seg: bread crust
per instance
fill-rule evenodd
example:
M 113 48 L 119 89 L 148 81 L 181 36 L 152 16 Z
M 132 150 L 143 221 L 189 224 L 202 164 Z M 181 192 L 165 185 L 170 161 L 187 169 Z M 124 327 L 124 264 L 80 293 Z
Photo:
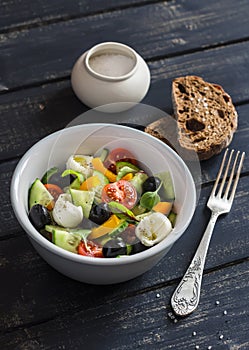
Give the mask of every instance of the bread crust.
M 237 128 L 238 116 L 230 95 L 226 93 L 220 85 L 215 84 L 204 81 L 201 77 L 195 76 L 186 76 L 174 79 L 172 86 L 172 99 L 174 110 L 174 115 L 177 122 L 178 135 L 178 139 L 180 146 L 188 150 L 195 151 L 198 155 L 200 160 L 208 159 L 214 155 L 220 153 L 223 149 L 229 145 Z
M 157 120 L 151 123 L 145 128 L 145 132 L 159 139 L 176 151 L 178 145 L 175 143 L 177 142 L 176 138 L 177 130 L 177 126 L 175 120 L 170 116 L 168 117 L 164 117 Z

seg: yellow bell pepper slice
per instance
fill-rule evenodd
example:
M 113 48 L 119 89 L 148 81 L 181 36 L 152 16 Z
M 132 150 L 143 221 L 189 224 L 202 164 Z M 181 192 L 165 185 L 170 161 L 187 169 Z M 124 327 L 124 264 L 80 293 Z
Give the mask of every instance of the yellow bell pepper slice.
M 128 173 L 121 178 L 123 180 L 129 181 L 135 176 L 131 173 Z
M 95 157 L 97 158 L 93 158 L 92 162 L 93 168 L 97 170 L 104 174 L 106 176 L 110 182 L 115 182 L 116 180 L 116 175 L 105 167 L 103 163 L 99 157 Z
M 170 212 L 172 208 L 173 203 L 171 202 L 160 202 L 156 204 L 152 209 L 154 211 L 159 212 L 165 215 L 168 215 Z
M 80 186 L 80 190 L 90 190 L 95 187 L 101 184 L 101 182 L 98 176 L 94 175 L 90 177 L 85 180 Z
M 101 225 L 98 227 L 93 228 L 92 231 L 88 237 L 88 239 L 96 239 L 110 232 L 121 223 L 121 221 L 114 213 L 110 218 Z

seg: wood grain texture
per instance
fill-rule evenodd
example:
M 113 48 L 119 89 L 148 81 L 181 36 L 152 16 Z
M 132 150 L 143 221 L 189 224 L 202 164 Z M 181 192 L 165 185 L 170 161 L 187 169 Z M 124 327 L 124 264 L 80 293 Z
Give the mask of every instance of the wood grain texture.
M 148 290 L 153 290 L 162 285 L 166 286 L 182 276 L 191 259 L 205 229 L 210 213 L 206 207 L 207 197 L 210 193 L 211 186 L 203 189 L 196 211 L 190 226 L 178 242 L 174 245 L 165 258 L 161 260 L 159 264 L 150 271 L 135 280 L 115 286 L 92 286 L 70 280 L 55 271 L 39 257 L 20 228 L 18 229 L 14 219 L 8 220 L 1 219 L 3 229 L 1 233 L 0 256 L 0 271 L 3 282 L 0 291 L 0 333 L 18 327 L 23 327 L 28 324 L 39 323 L 57 317 L 68 312 L 78 312 L 83 299 L 87 309 L 97 308 L 113 300 L 120 300 L 138 293 L 144 293 Z M 230 214 L 219 219 L 210 245 L 205 268 L 208 271 L 233 262 L 248 258 L 249 246 L 248 227 L 248 183 L 247 178 L 242 178 L 239 184 L 237 195 L 232 210 Z
M 78 17 L 83 17 L 90 14 L 111 11 L 124 7 L 130 7 L 136 5 L 149 3 L 152 0 L 108 0 L 108 2 L 104 2 L 103 0 L 83 0 L 79 1 L 71 0 L 69 3 L 62 0 L 57 0 L 52 2 L 48 0 L 40 2 L 38 1 L 32 5 L 32 13 L 30 10 L 30 2 L 27 0 L 7 0 L 2 3 L 0 17 L 0 31 L 12 30 L 17 28 L 15 27 L 35 25 L 42 25 L 47 22 L 69 20 L 67 19 Z
M 87 109 L 75 96 L 68 81 L 62 83 L 58 83 L 17 92 L 0 96 L 1 103 L 0 107 L 1 119 L 0 158 L 1 160 L 20 156 L 37 141 L 51 133 L 59 129 L 63 129 L 69 122 Z
M 43 85 L 39 87 L 27 89 L 1 95 L 0 100 L 1 123 L 0 154 L 1 160 L 22 155 L 30 146 L 43 137 L 52 132 L 65 127 L 72 120 L 80 114 L 89 110 L 75 96 L 70 86 L 70 82 L 66 79 L 65 81 Z M 249 92 L 247 82 L 249 78 L 248 62 L 249 58 L 249 42 L 230 46 L 157 61 L 149 63 L 152 77 L 152 83 L 149 91 L 142 103 L 154 106 L 170 114 L 172 113 L 171 89 L 172 79 L 181 75 L 194 74 L 202 76 L 208 81 L 221 84 L 232 97 L 235 104 L 248 101 Z M 248 126 L 248 104 L 238 107 L 239 119 L 238 138 L 235 134 L 233 145 L 238 148 L 240 143 L 245 152 L 248 148 L 247 136 Z M 233 71 L 233 67 L 239 68 Z
M 6 0 L 1 4 L 0 23 L 0 92 L 0 188 L 0 223 L 0 274 L 1 278 L 0 299 L 0 350 L 7 350 L 89 350 L 131 350 L 135 349 L 186 350 L 196 349 L 235 350 L 249 350 L 249 293 L 248 180 L 249 161 L 247 155 L 232 210 L 228 215 L 219 218 L 211 242 L 206 261 L 200 305 L 192 315 L 174 323 L 170 317 L 170 298 L 193 255 L 204 231 L 210 214 L 206 204 L 222 155 L 217 156 L 201 163 L 202 177 L 202 189 L 194 217 L 185 233 L 169 252 L 153 269 L 134 280 L 112 286 L 95 286 L 83 284 L 65 277 L 50 267 L 36 252 L 14 216 L 10 201 L 10 182 L 16 164 L 25 151 L 43 137 L 66 126 L 80 114 L 89 110 L 75 96 L 70 85 L 70 73 L 77 56 L 98 42 L 111 40 L 120 41 L 134 47 L 146 60 L 151 71 L 152 83 L 144 102 L 172 114 L 171 83 L 176 76 L 191 74 L 199 75 L 211 82 L 221 84 L 232 97 L 239 115 L 239 126 L 230 146 L 249 152 L 248 132 L 249 126 L 249 69 L 249 24 L 248 20 L 249 4 L 248 0 L 212 0 L 208 2 L 192 0 L 176 0 L 162 1 L 140 0 L 80 1 L 46 0 L 31 3 L 27 0 Z M 128 114 L 132 121 L 141 124 L 141 118 L 132 120 L 133 115 Z
M 132 46 L 147 60 L 157 57 L 170 56 L 187 51 L 199 50 L 211 46 L 215 46 L 238 40 L 246 39 L 248 35 L 249 24 L 247 18 L 249 7 L 248 1 L 243 0 L 239 8 L 233 0 L 229 0 L 203 2 L 199 3 L 193 0 L 187 2 L 183 0 L 175 2 L 163 2 L 119 11 L 51 24 L 37 28 L 26 29 L 1 35 L 1 67 L 3 71 L 0 85 L 3 91 L 19 88 L 23 85 L 27 86 L 68 76 L 76 59 L 81 53 L 97 43 L 104 41 L 119 41 Z M 213 62 L 209 64 L 210 69 L 216 62 L 215 56 Z M 238 64 L 235 60 L 229 64 Z M 245 56 L 248 50 L 245 46 Z M 229 56 L 224 60 L 229 62 Z M 158 61 L 157 65 L 164 62 Z M 201 63 L 197 61 L 197 66 Z
M 0 230 L 0 237 L 2 236 L 15 235 L 18 230 L 19 230 L 19 226 L 16 221 L 13 212 L 11 208 L 10 197 L 9 193 L 12 175 L 19 159 L 15 159 L 11 161 L 7 161 L 0 163 L 0 185 L 2 189 L 0 192 L 0 200 L 2 207 L 0 214 L 1 225 Z M 214 180 L 218 171 L 222 157 L 222 154 L 221 154 L 212 158 L 207 161 L 201 163 L 201 168 L 202 174 L 201 183 L 204 184 Z M 235 135 L 234 140 L 231 145 L 233 148 L 243 151 L 249 152 L 247 139 L 246 137 L 248 134 L 247 119 L 241 119 L 245 121 L 240 127 L 244 126 L 244 129 L 238 131 Z M 244 163 L 242 174 L 248 172 L 249 166 L 249 162 L 248 157 L 246 157 Z M 31 128 L 27 127 L 23 132 L 19 134 L 19 137 L 23 137 L 25 131 L 27 134 L 27 139 L 28 139 Z M 246 184 L 243 190 L 244 191 L 240 196 L 245 199 L 248 194 L 246 190 Z M 239 108 L 242 114 L 245 106 Z M 246 200 L 243 204 L 248 208 Z M 34 142 L 34 139 L 29 139 L 33 141 L 30 142 Z M 6 150 L 3 155 L 7 154 Z M 32 127 L 36 124 L 32 123 Z M 241 216 L 241 212 L 237 214 Z M 248 216 L 244 219 L 248 220 Z M 243 143 L 243 136 L 245 141 Z M 249 110 L 247 108 L 245 111 Z M 21 120 L 20 123 L 21 126 Z
M 152 74 L 152 84 L 153 84 L 155 100 L 153 100 L 155 106 L 160 102 L 164 101 L 164 105 L 160 107 L 167 111 L 171 105 L 171 89 L 172 79 L 179 76 L 190 75 L 196 75 L 200 76 L 205 80 L 212 83 L 216 83 L 222 86 L 231 96 L 235 104 L 240 104 L 248 100 L 248 96 L 249 90 L 247 82 L 248 69 L 247 68 L 249 57 L 249 42 L 245 42 L 236 44 L 194 53 L 172 58 L 158 60 L 154 62 L 149 62 L 150 67 Z M 144 101 L 148 103 L 152 103 L 149 94 Z
M 91 288 L 74 285 L 74 290 L 68 288 L 68 303 L 60 299 L 61 293 L 60 287 L 67 288 L 65 283 L 60 284 L 56 281 L 57 291 L 52 283 L 52 289 L 48 292 L 46 285 L 38 282 L 36 294 L 40 286 L 54 300 L 53 293 L 57 295 L 56 305 L 60 312 L 59 316 L 41 320 L 38 324 L 33 323 L 4 334 L 0 335 L 0 346 L 6 350 L 21 349 L 79 349 L 86 348 L 95 350 L 99 349 L 100 343 L 102 349 L 149 349 L 153 348 L 184 350 L 194 349 L 197 344 L 203 349 L 207 349 L 209 345 L 214 349 L 247 349 L 249 345 L 248 338 L 249 324 L 248 326 L 249 261 L 225 268 L 221 271 L 215 271 L 204 276 L 201 300 L 197 311 L 187 318 L 180 320 L 174 324 L 169 316 L 170 309 L 169 301 L 175 287 L 175 283 L 169 286 L 165 285 L 134 295 L 124 296 L 120 299 L 113 299 L 113 293 L 121 287 L 95 289 L 90 300 Z M 22 303 L 29 303 L 29 314 L 34 313 L 35 303 L 34 296 L 27 300 L 25 292 L 29 287 L 28 283 L 20 291 L 23 299 Z M 236 293 L 239 293 L 240 304 L 236 303 Z M 105 302 L 98 304 L 103 294 Z M 21 305 L 16 303 L 15 310 L 19 309 Z M 16 322 L 21 321 L 16 314 Z M 39 275 L 40 280 L 42 277 L 42 270 Z M 66 309 L 71 305 L 71 311 Z M 215 303 L 219 301 L 219 306 Z M 195 337 L 192 332 L 196 332 Z M 75 303 L 77 306 L 74 310 Z

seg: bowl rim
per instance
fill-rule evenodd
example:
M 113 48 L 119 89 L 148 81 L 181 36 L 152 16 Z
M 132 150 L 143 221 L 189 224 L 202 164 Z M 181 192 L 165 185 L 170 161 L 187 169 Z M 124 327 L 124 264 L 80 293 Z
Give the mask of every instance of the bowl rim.
M 105 123 L 89 123 L 87 124 L 82 124 L 61 129 L 43 138 L 30 147 L 26 153 L 22 157 L 19 161 L 14 171 L 11 182 L 10 191 L 11 204 L 17 219 L 21 226 L 28 235 L 32 242 L 32 239 L 43 248 L 54 254 L 66 259 L 76 262 L 88 265 L 111 266 L 125 265 L 149 259 L 161 254 L 166 249 L 174 244 L 183 234 L 190 223 L 194 214 L 196 205 L 196 190 L 194 181 L 189 169 L 183 160 L 175 151 L 162 141 L 140 130 L 119 124 Z M 65 132 L 69 133 L 75 130 L 88 127 L 93 127 L 100 128 L 100 127 L 110 126 L 130 130 L 136 134 L 145 136 L 153 142 L 161 144 L 165 149 L 173 155 L 184 169 L 185 173 L 188 178 L 190 187 L 187 190 L 192 192 L 193 199 L 193 203 L 190 214 L 184 225 L 181 228 L 180 233 L 173 235 L 171 234 L 157 244 L 144 251 L 127 257 L 118 258 L 104 258 L 86 257 L 65 250 L 57 246 L 53 243 L 49 241 L 38 232 L 29 221 L 27 212 L 25 208 L 26 218 L 23 218 L 20 212 L 20 203 L 24 206 L 23 202 L 18 198 L 17 193 L 18 186 L 21 180 L 20 172 L 25 166 L 28 159 L 35 150 L 39 149 L 40 145 L 60 136 Z
M 87 51 L 83 61 L 88 72 L 94 77 L 105 81 L 109 81 L 113 82 L 120 81 L 127 79 L 133 75 L 137 69 L 138 65 L 138 55 L 135 50 L 127 45 L 117 42 L 113 42 L 103 42 L 94 46 Z M 106 75 L 98 72 L 93 69 L 90 63 L 90 59 L 100 54 L 115 53 L 122 53 L 126 56 L 131 58 L 134 60 L 134 64 L 131 70 L 126 73 L 122 75 L 116 76 Z

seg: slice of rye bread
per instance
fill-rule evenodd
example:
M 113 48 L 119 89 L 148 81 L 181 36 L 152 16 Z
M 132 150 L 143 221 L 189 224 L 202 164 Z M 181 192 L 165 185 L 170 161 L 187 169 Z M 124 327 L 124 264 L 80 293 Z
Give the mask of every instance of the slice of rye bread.
M 187 76 L 174 79 L 172 86 L 172 98 L 174 109 L 174 114 L 177 121 L 178 133 L 178 139 L 180 146 L 188 150 L 194 150 L 198 155 L 200 160 L 208 159 L 214 155 L 220 153 L 223 149 L 229 145 L 237 128 L 237 122 L 238 116 L 231 98 L 220 85 L 206 82 L 201 77 L 195 76 Z

